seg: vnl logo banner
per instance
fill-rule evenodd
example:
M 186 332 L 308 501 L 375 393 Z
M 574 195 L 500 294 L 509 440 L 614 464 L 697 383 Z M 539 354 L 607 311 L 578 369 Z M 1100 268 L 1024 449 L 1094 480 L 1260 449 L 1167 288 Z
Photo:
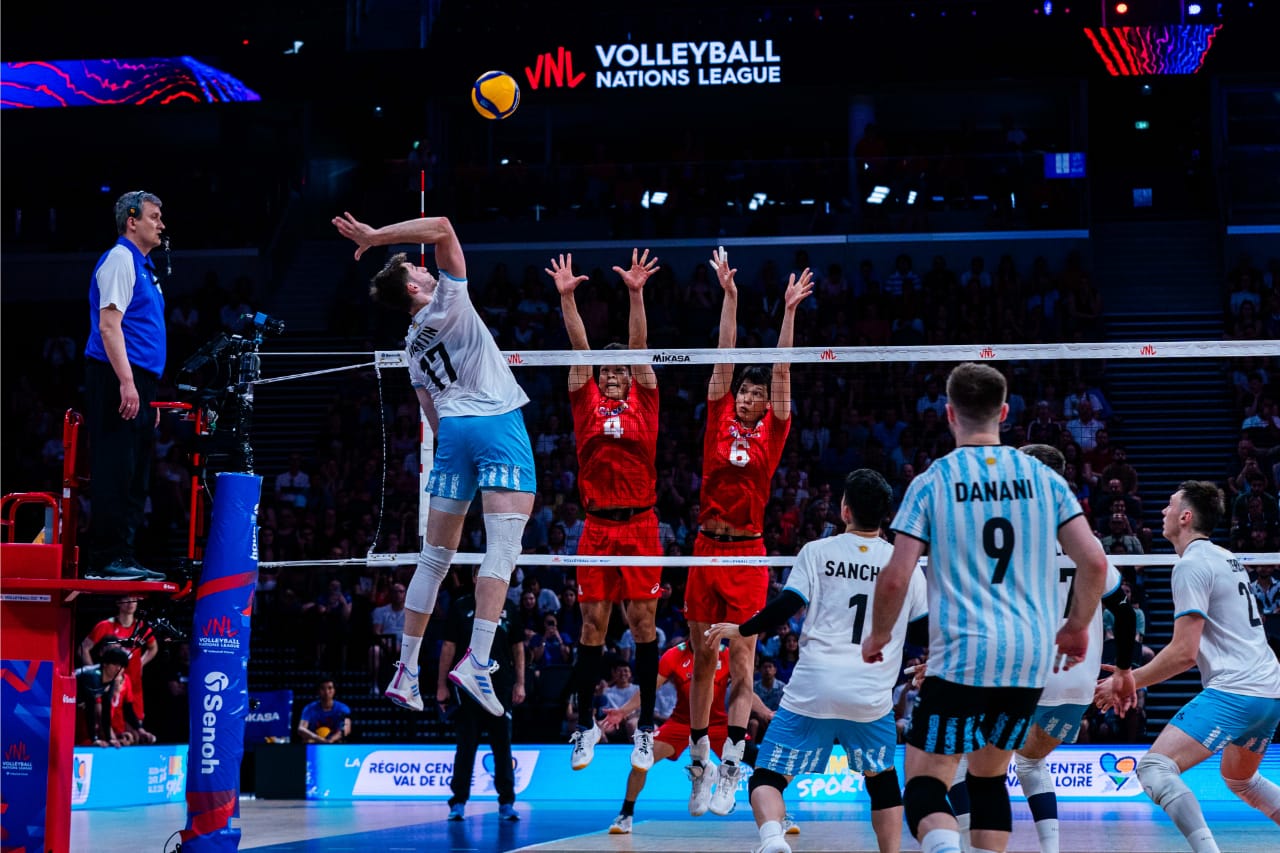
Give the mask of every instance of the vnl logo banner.
M 772 39 L 726 40 L 664 42 L 597 43 L 588 51 L 558 45 L 539 54 L 523 70 L 530 89 L 639 89 L 741 86 L 775 86 L 783 83 L 783 57 L 781 49 Z

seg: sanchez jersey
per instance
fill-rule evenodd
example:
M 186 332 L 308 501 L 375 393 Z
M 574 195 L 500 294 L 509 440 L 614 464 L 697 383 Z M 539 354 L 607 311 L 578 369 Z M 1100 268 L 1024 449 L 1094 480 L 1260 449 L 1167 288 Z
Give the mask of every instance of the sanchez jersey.
M 690 689 L 693 672 L 693 653 L 686 643 L 681 643 L 665 652 L 659 660 L 658 674 L 675 686 L 677 697 L 676 704 L 669 719 L 675 724 L 688 726 L 690 722 Z M 709 722 L 710 727 L 727 726 L 726 701 L 726 692 L 730 671 L 729 653 L 727 646 L 721 649 L 717 662 Z
M 1175 619 L 1191 613 L 1199 613 L 1205 621 L 1196 660 L 1204 687 L 1237 694 L 1280 699 L 1280 664 L 1266 642 L 1263 626 L 1245 569 L 1232 553 L 1206 540 L 1197 540 L 1189 544 L 1173 568 L 1171 582 Z
M 655 466 L 659 405 L 659 391 L 633 380 L 626 400 L 616 401 L 602 395 L 595 381 L 590 380 L 570 394 L 579 463 L 578 483 L 583 504 L 587 508 L 634 508 L 652 506 L 656 500 L 656 479 Z
M 529 398 L 517 383 L 490 332 L 472 306 L 466 282 L 441 271 L 433 300 L 415 314 L 406 338 L 406 353 L 411 381 L 415 388 L 424 388 L 431 394 L 439 417 L 500 415 L 525 405 Z
M 754 429 L 748 430 L 735 417 L 735 395 L 728 393 L 708 403 L 708 417 L 703 452 L 703 482 L 700 495 L 701 502 L 700 525 L 713 519 L 737 529 L 763 534 L 764 512 L 770 493 L 770 483 L 781 457 L 792 419 L 780 420 L 769 409 Z
M 1064 479 L 1043 464 L 1009 446 L 962 446 L 931 464 L 908 488 L 891 528 L 929 544 L 928 579 L 930 622 L 930 653 L 926 673 L 957 684 L 981 687 L 1043 687 L 1049 671 L 1062 608 L 1056 561 L 1058 528 L 1083 512 Z
M 1040 700 L 1040 705 L 1089 704 L 1093 701 L 1094 691 L 1101 669 L 1104 636 L 1103 623 L 1103 606 L 1096 607 L 1091 624 L 1087 649 L 1084 659 L 1070 669 L 1053 672 L 1051 666 Z M 1059 596 L 1064 603 L 1059 628 L 1065 623 L 1071 606 L 1074 588 L 1075 568 L 1058 568 Z M 1108 563 L 1103 597 L 1109 596 L 1119 588 L 1122 582 L 1122 576 L 1116 567 Z
M 801 548 L 785 586 L 803 598 L 808 606 L 799 642 L 799 659 L 784 692 L 780 706 L 805 717 L 869 722 L 882 718 L 892 710 L 892 692 L 898 676 L 908 622 L 928 615 L 926 581 L 919 568 L 913 570 L 906 600 L 884 652 L 884 660 L 871 664 L 863 663 L 859 648 L 864 632 L 872 626 L 875 579 L 892 554 L 892 545 L 881 539 L 847 533 L 810 542 Z

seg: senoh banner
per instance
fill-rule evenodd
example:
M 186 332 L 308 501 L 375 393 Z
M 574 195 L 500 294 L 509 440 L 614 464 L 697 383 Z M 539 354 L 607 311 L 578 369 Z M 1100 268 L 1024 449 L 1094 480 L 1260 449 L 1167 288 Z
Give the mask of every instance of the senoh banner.
M 240 765 L 243 754 L 245 719 L 248 712 L 247 669 L 253 594 L 257 581 L 257 511 L 262 478 L 249 474 L 221 473 L 217 478 L 206 559 L 197 589 L 189 686 L 190 729 L 191 735 L 187 773 L 187 827 L 182 833 L 182 849 L 195 853 L 238 850 L 240 830 L 229 825 L 237 813 Z

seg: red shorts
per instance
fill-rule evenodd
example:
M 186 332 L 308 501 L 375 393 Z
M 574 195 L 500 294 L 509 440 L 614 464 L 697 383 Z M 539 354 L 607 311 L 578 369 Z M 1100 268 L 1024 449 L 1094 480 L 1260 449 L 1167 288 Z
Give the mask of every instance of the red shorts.
M 708 623 L 731 622 L 740 624 L 756 614 L 766 604 L 769 582 L 769 566 L 699 565 L 690 569 L 685 595 L 685 616 L 687 621 Z M 737 556 L 766 556 L 763 538 L 734 542 L 721 542 L 700 534 L 695 539 L 694 556 L 732 557 Z
M 662 549 L 658 532 L 657 512 L 651 509 L 624 521 L 614 521 L 587 514 L 578 546 L 578 555 L 633 556 L 662 556 Z M 661 566 L 590 566 L 584 565 L 577 568 L 578 593 L 580 602 L 589 603 L 602 601 L 655 600 L 660 597 Z
M 661 725 L 655 734 L 655 742 L 666 743 L 675 751 L 668 760 L 678 760 L 689 744 L 690 732 L 690 726 L 684 723 L 669 720 Z M 723 745 L 728 736 L 726 726 L 712 726 L 707 730 L 711 749 L 717 757 L 721 757 Z

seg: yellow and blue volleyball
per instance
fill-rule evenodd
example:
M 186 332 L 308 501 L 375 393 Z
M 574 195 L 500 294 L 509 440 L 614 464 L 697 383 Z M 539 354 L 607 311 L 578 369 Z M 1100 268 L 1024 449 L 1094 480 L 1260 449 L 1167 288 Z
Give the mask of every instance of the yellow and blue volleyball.
M 492 120 L 504 119 L 516 112 L 520 99 L 520 91 L 516 80 L 510 75 L 501 71 L 488 71 L 476 79 L 471 91 L 471 100 L 476 111 L 485 118 Z

